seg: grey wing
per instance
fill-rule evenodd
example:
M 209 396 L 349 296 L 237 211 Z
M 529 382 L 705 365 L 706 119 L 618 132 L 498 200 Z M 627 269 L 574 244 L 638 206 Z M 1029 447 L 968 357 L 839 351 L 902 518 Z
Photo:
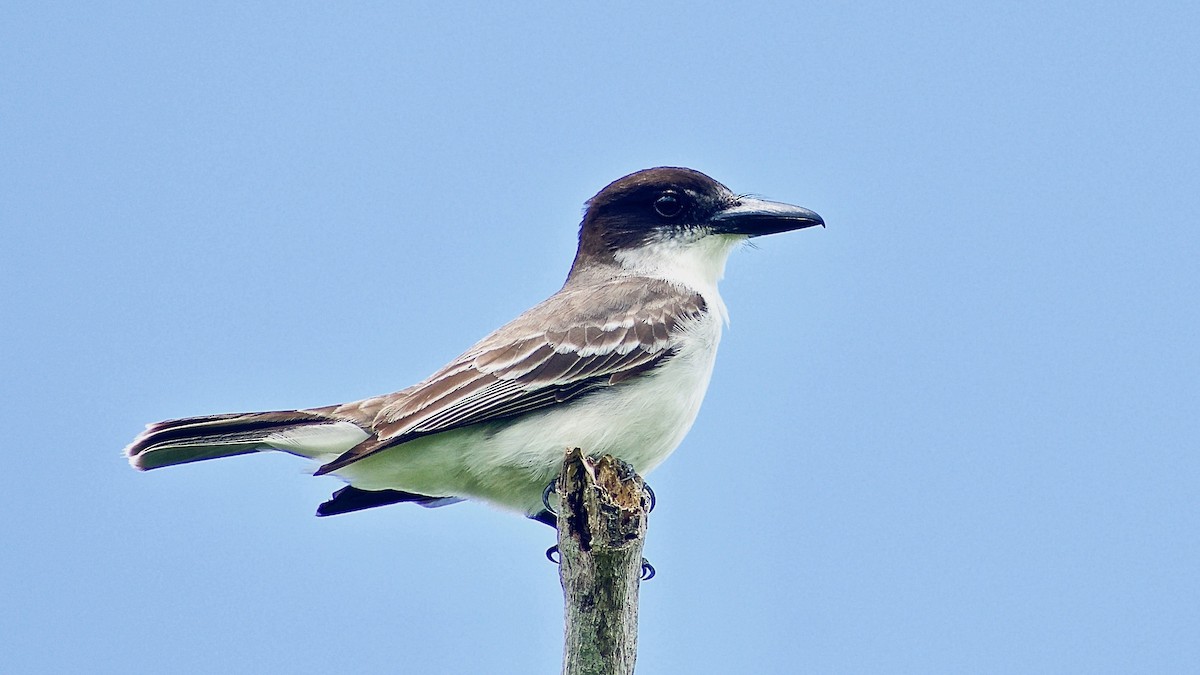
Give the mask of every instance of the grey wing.
M 681 292 L 662 281 L 645 279 L 623 279 L 576 291 L 562 291 L 488 337 L 434 375 L 380 409 L 372 426 L 375 435 L 319 469 L 318 475 L 338 469 L 388 447 L 423 436 L 490 421 L 502 419 L 564 403 L 590 391 L 614 385 L 661 365 L 673 355 L 673 334 L 690 319 L 697 318 L 707 310 L 699 294 Z

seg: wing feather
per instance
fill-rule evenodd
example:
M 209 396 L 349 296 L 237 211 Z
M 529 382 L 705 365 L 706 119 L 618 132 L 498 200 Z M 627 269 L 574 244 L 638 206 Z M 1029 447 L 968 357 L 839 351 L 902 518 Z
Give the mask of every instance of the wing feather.
M 489 336 L 422 383 L 393 395 L 386 401 L 372 400 L 369 409 L 376 411 L 371 427 L 375 435 L 318 470 L 317 475 L 333 471 L 388 447 L 426 435 L 523 414 L 562 403 L 599 388 L 617 385 L 664 363 L 674 354 L 673 343 L 680 328 L 707 310 L 701 295 L 682 291 L 661 280 L 641 278 L 619 278 L 600 285 L 566 288 Z

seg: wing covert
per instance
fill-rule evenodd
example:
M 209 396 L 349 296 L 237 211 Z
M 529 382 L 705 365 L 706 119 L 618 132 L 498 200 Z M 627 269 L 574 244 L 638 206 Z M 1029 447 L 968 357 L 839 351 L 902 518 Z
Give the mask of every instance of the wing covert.
M 563 403 L 595 389 L 611 386 L 665 363 L 674 353 L 673 337 L 679 327 L 707 311 L 701 295 L 683 292 L 658 279 L 622 278 L 597 286 L 561 291 L 484 339 L 426 380 L 395 395 L 395 399 L 380 408 L 372 425 L 375 435 L 318 470 L 318 475 L 332 471 L 384 449 L 422 436 L 489 421 L 503 419 Z

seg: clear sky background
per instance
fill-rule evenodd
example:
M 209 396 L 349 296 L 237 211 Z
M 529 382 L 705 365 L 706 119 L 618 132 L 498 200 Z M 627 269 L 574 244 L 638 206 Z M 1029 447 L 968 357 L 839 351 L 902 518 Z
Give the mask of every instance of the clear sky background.
M 561 647 L 561 587 L 542 551 L 554 542 L 550 528 L 476 504 L 430 510 L 404 505 L 322 520 L 312 512 L 340 483 L 308 476 L 302 459 L 266 454 L 136 474 L 118 452 L 149 421 L 196 414 L 323 405 L 395 390 L 421 379 L 483 335 L 557 289 L 567 271 L 583 202 L 615 177 L 656 164 L 694 166 L 733 188 L 816 209 L 829 227 L 771 237 L 733 256 L 722 289 L 733 315 L 701 417 L 677 453 L 649 478 L 659 497 L 646 548 L 660 575 L 642 588 L 640 673 L 947 672 L 1194 672 L 1200 656 L 1200 12 L 1196 3 L 611 3 L 580 10 L 560 3 L 5 3 L 0 10 L 0 407 L 4 472 L 0 492 L 0 671 L 126 673 L 319 672 L 557 673 Z

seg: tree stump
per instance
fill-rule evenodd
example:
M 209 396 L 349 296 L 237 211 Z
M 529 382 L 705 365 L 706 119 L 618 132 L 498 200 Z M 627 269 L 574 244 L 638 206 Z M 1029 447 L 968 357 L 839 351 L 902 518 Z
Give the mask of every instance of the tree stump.
M 556 485 L 560 562 L 560 579 L 564 590 L 565 614 L 564 675 L 631 675 L 634 671 L 637 646 L 638 596 L 643 568 L 642 554 L 649 507 L 643 480 L 627 464 L 607 455 L 595 460 L 588 458 L 577 448 L 568 452 Z

